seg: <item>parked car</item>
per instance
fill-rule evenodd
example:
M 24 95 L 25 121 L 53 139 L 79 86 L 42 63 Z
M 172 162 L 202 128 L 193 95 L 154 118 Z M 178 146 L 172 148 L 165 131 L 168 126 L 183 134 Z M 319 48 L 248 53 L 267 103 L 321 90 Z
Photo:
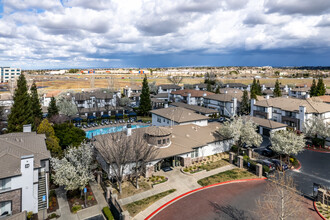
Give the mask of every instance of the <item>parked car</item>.
M 265 148 L 255 148 L 257 149 L 253 149 L 253 151 L 263 156 L 267 156 L 268 157 L 272 156 L 274 152 L 272 150 Z
M 286 170 L 289 168 L 287 164 L 286 165 L 283 161 L 281 162 L 280 160 L 276 159 L 270 159 L 269 161 L 273 163 L 275 166 L 277 170 L 281 170 L 285 171 Z M 282 169 L 281 168 L 281 163 L 282 165 Z
M 275 170 L 275 164 L 267 160 L 257 160 L 257 162 L 268 167 L 270 167 L 268 168 L 272 171 Z

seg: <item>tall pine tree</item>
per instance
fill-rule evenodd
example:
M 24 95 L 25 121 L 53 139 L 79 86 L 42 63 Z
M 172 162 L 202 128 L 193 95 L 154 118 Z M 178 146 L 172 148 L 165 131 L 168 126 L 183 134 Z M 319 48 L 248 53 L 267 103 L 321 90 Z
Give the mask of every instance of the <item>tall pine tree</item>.
M 252 83 L 250 91 L 251 95 L 251 99 L 253 99 L 257 100 L 257 83 L 255 77 L 253 80 L 253 83 Z
M 262 95 L 262 89 L 260 83 L 259 79 L 258 81 L 257 79 L 256 88 L 256 94 L 260 96 Z
M 312 85 L 310 91 L 310 95 L 311 97 L 316 96 L 317 96 L 317 88 L 315 79 L 313 79 Z
M 239 111 L 241 115 L 248 115 L 250 112 L 250 105 L 248 93 L 246 90 L 243 93 L 242 100 L 240 104 L 240 111 Z
M 319 78 L 317 85 L 317 96 L 321 96 L 325 95 L 326 90 L 325 87 L 324 83 L 323 82 L 323 78 Z
M 34 81 L 30 89 L 31 95 L 31 99 L 32 107 L 34 122 L 33 126 L 33 130 L 36 130 L 40 123 L 42 119 L 42 111 L 40 102 L 38 94 L 37 87 Z
M 207 90 L 208 92 L 212 92 L 212 87 L 210 82 L 208 82 L 207 85 Z
M 48 116 L 48 118 L 52 118 L 52 116 L 57 115 L 59 114 L 59 110 L 56 104 L 56 99 L 53 97 L 52 96 L 48 109 L 47 108 L 48 112 L 47 118 Z
M 15 90 L 13 100 L 14 101 L 13 105 L 11 109 L 11 112 L 8 118 L 8 131 L 11 132 L 22 132 L 23 130 L 23 125 L 28 124 L 32 124 L 34 120 L 33 119 L 33 113 L 30 95 L 28 93 L 28 89 L 26 80 L 24 75 L 22 74 L 18 77 L 17 83 L 17 87 Z
M 152 108 L 151 103 L 150 93 L 147 78 L 147 76 L 145 75 L 142 86 L 142 91 L 140 96 L 140 100 L 139 109 L 140 114 L 145 115 L 143 116 L 147 115 Z
M 276 97 L 281 97 L 282 95 L 280 87 L 280 84 L 278 80 L 276 80 L 275 87 L 273 92 L 273 96 Z

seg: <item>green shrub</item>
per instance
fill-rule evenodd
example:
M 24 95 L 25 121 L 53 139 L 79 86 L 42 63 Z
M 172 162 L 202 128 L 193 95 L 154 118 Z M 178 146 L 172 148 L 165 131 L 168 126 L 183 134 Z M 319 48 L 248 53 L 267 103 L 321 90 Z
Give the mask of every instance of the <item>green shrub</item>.
M 48 219 L 58 218 L 60 216 L 55 213 L 52 213 L 52 214 L 48 216 Z
M 75 213 L 80 210 L 82 209 L 81 205 L 77 205 L 73 206 L 71 211 L 74 213 Z
M 263 165 L 263 168 L 264 172 L 265 172 L 269 173 L 270 169 L 268 166 Z
M 28 219 L 32 219 L 33 215 L 33 212 L 31 211 L 27 213 L 27 217 Z
M 94 197 L 91 195 L 87 197 L 87 199 L 88 201 L 93 200 Z
M 233 152 L 237 152 L 238 151 L 238 147 L 235 145 L 234 144 L 231 148 L 232 153 Z
M 105 207 L 102 209 L 103 213 L 107 219 L 108 220 L 114 220 L 114 218 L 109 208 L 110 207 L 105 206 L 107 207 Z
M 189 171 L 188 168 L 184 168 L 183 170 L 184 172 L 188 172 Z
M 56 195 L 56 194 L 55 190 L 51 190 L 49 193 L 49 197 L 52 198 L 50 197 L 55 197 Z
M 248 155 L 244 155 L 243 158 L 243 160 L 249 160 L 250 159 Z

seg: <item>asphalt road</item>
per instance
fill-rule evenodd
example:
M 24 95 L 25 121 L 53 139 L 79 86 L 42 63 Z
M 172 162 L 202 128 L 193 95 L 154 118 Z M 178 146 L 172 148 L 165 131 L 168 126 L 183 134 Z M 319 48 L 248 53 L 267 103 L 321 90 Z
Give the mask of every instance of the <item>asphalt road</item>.
M 266 180 L 260 180 L 256 181 L 227 184 L 205 189 L 189 195 L 171 204 L 153 217 L 152 220 L 161 220 L 165 219 L 178 220 L 186 219 L 197 220 L 213 220 L 217 219 L 226 220 L 238 219 L 247 220 L 255 220 L 259 219 L 254 212 L 256 209 L 256 200 L 262 196 L 265 191 L 267 182 Z M 319 219 L 319 217 L 314 210 L 313 212 L 312 201 L 305 199 L 301 206 L 305 206 L 305 215 L 309 217 L 309 219 Z
M 299 171 L 295 171 L 291 170 L 287 171 L 294 179 L 297 185 L 297 189 L 307 195 L 311 196 L 313 193 L 313 183 L 317 183 L 325 186 L 330 188 L 330 153 L 323 153 L 312 151 L 306 150 L 301 153 L 297 155 L 297 159 L 301 162 L 301 168 Z

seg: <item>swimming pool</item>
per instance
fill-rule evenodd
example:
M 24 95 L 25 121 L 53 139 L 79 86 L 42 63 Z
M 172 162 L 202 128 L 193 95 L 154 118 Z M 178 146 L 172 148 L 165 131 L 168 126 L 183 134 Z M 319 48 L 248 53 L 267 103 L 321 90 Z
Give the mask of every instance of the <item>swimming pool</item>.
M 125 125 L 121 126 L 117 126 L 111 127 L 100 128 L 92 130 L 86 131 L 86 137 L 88 138 L 92 138 L 92 136 L 102 135 L 105 134 L 119 132 L 127 129 L 127 126 Z M 147 127 L 151 126 L 149 125 L 131 125 L 132 129 Z

